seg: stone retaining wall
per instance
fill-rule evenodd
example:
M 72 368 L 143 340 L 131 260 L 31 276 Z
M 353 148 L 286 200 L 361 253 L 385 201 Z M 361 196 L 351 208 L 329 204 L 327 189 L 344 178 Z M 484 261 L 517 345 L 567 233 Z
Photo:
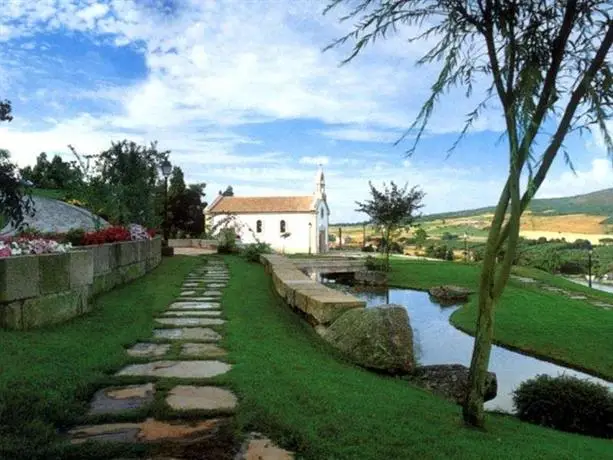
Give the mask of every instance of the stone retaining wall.
M 124 242 L 85 247 L 63 254 L 47 254 L 35 256 L 19 256 L 0 259 L 0 328 L 24 330 L 62 322 L 90 311 L 92 307 L 92 298 L 117 286 L 140 277 L 157 266 L 161 260 L 161 239 L 158 237 L 151 240 Z
M 314 326 L 329 325 L 345 312 L 355 308 L 364 308 L 366 303 L 354 297 L 327 287 L 310 278 L 301 271 L 292 260 L 280 255 L 262 255 L 261 260 L 267 272 L 271 274 L 274 287 L 278 294 L 292 307 L 302 312 Z
M 190 248 L 217 249 L 217 240 L 197 239 L 190 239 L 169 239 L 168 241 L 169 247 L 176 248 Z

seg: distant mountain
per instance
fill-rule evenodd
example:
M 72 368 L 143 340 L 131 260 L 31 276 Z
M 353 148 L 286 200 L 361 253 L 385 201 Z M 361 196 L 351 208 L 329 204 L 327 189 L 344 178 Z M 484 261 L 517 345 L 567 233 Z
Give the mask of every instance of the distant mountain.
M 532 201 L 528 208 L 534 214 L 560 215 L 577 214 L 597 215 L 600 216 L 613 217 L 613 188 L 611 188 L 585 194 L 567 197 L 544 199 L 536 199 Z M 494 212 L 494 206 L 486 207 L 460 211 L 427 215 L 422 217 L 421 221 L 429 221 L 439 219 L 447 219 L 463 217 L 467 217 Z

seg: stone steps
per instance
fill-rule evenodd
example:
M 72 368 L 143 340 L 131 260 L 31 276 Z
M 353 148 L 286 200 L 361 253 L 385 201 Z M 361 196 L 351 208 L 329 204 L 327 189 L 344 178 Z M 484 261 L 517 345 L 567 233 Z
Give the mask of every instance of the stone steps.
M 114 375 L 118 378 L 143 378 L 145 383 L 111 386 L 99 390 L 93 395 L 88 416 L 95 418 L 103 415 L 106 420 L 116 415 L 124 417 L 131 412 L 146 411 L 155 404 L 159 415 L 159 407 L 164 407 L 174 420 L 159 420 L 149 417 L 142 421 L 80 425 L 69 431 L 70 443 L 79 444 L 88 441 L 140 444 L 156 446 L 152 460 L 192 458 L 284 460 L 293 458 L 293 454 L 278 448 L 269 440 L 257 434 L 251 434 L 241 447 L 236 443 L 232 421 L 232 416 L 238 404 L 237 398 L 230 390 L 209 384 L 210 379 L 224 375 L 233 367 L 223 360 L 228 352 L 218 345 L 223 335 L 213 328 L 222 327 L 227 320 L 221 318 L 221 290 L 226 286 L 229 276 L 224 263 L 209 260 L 205 268 L 194 270 L 186 279 L 180 296 L 155 321 L 160 326 L 152 331 L 153 342 L 138 342 L 125 350 L 128 355 L 143 362 L 129 364 Z M 172 379 L 173 385 L 162 384 L 166 379 Z M 185 379 L 186 384 L 174 383 Z M 209 412 L 211 417 L 201 417 Z

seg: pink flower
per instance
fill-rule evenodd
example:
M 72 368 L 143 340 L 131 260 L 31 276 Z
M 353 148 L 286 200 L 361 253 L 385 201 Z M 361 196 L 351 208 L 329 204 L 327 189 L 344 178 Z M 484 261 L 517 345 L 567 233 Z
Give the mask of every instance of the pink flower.
M 12 255 L 10 247 L 6 246 L 2 246 L 4 247 L 0 247 L 0 258 L 5 257 L 9 257 Z

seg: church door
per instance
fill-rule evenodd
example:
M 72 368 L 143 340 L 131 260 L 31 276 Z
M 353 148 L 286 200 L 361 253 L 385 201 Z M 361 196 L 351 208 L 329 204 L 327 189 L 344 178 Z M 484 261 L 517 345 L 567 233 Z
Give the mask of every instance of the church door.
M 326 245 L 325 230 L 320 230 L 319 233 L 319 248 L 318 252 L 321 253 L 325 253 L 326 251 Z

